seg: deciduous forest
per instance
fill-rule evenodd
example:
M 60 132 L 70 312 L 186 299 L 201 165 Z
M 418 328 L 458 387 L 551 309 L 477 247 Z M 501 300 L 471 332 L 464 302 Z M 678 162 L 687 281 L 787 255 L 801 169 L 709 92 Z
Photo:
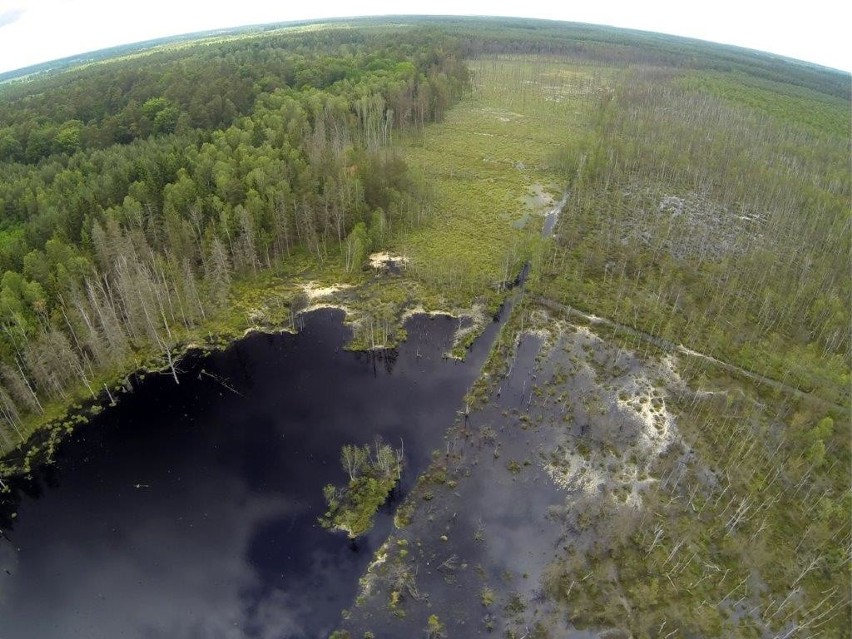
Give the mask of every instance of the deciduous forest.
M 97 65 L 43 80 L 4 87 L 0 133 L 2 234 L 0 244 L 2 336 L 0 340 L 4 437 L 8 443 L 21 436 L 21 419 L 44 412 L 46 402 L 65 402 L 82 384 L 94 398 L 107 380 L 145 358 L 152 349 L 172 363 L 172 354 L 185 332 L 227 304 L 231 280 L 272 268 L 295 252 L 304 252 L 319 262 L 345 253 L 345 270 L 359 269 L 371 247 L 380 248 L 389 228 L 412 226 L 421 214 L 423 187 L 407 174 L 404 160 L 389 147 L 395 136 L 413 133 L 440 117 L 468 88 L 468 73 L 453 42 L 438 33 L 418 32 L 400 42 L 388 32 L 324 30 L 194 48 Z
M 609 637 L 849 637 L 850 604 L 850 302 L 852 91 L 849 74 L 773 55 L 657 34 L 551 22 L 486 18 L 399 18 L 261 27 L 123 49 L 3 78 L 0 87 L 0 429 L 2 476 L 31 472 L 79 421 L 119 401 L 135 371 L 159 372 L 179 383 L 180 359 L 187 349 L 220 347 L 249 330 L 298 330 L 300 313 L 324 304 L 344 309 L 355 336 L 349 348 L 385 352 L 405 339 L 405 321 L 416 313 L 450 314 L 458 324 L 450 357 L 459 357 L 493 322 L 502 322 L 485 366 L 445 436 L 446 446 L 405 494 L 402 447 L 344 445 L 341 457 L 349 487 L 326 486 L 324 526 L 361 537 L 392 494 L 394 528 L 359 583 L 359 596 L 342 614 L 336 636 L 453 636 L 562 637 L 583 629 Z M 508 522 L 541 525 L 526 536 L 500 527 Z

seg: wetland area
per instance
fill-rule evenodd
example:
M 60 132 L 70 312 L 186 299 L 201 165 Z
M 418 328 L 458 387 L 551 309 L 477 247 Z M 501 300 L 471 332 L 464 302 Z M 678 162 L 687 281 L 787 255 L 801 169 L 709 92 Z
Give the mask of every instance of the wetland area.
M 471 348 L 464 363 L 444 357 L 459 322 L 446 316 L 416 316 L 407 323 L 409 339 L 396 350 L 356 354 L 343 348 L 351 337 L 339 311 L 323 310 L 308 314 L 299 334 L 252 334 L 221 352 L 182 361 L 179 386 L 170 375 L 149 375 L 115 406 L 80 428 L 59 447 L 55 464 L 39 470 L 32 481 L 17 481 L 2 517 L 0 608 L 4 639 L 39 637 L 326 637 L 338 625 L 341 610 L 352 604 L 359 577 L 390 530 L 392 509 L 426 466 L 463 403 L 463 396 L 477 375 L 497 327 L 495 322 Z M 372 531 L 354 544 L 343 535 L 329 532 L 316 523 L 325 508 L 322 486 L 344 479 L 339 457 L 342 444 L 371 444 L 377 436 L 396 445 L 404 441 L 406 469 L 396 496 L 383 508 Z
M 240 30 L 118 56 L 0 85 L 0 639 L 109 638 L 404 639 L 619 639 L 632 638 L 849 639 L 852 626 L 849 383 L 849 75 L 755 52 L 668 37 L 556 22 L 402 17 Z

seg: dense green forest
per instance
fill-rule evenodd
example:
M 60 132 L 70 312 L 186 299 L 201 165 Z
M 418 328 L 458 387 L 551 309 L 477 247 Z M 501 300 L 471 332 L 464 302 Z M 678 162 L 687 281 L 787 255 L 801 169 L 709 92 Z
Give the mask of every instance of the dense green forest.
M 689 636 L 773 636 L 848 635 L 848 562 L 849 558 L 850 208 L 850 75 L 768 54 L 647 33 L 530 20 L 399 18 L 229 32 L 122 50 L 114 60 L 94 56 L 0 84 L 0 450 L 11 452 L 42 424 L 58 421 L 87 398 L 106 404 L 127 374 L 147 365 L 177 375 L 175 359 L 189 343 L 242 332 L 256 307 L 277 306 L 288 319 L 308 305 L 306 284 L 353 284 L 346 310 L 370 307 L 359 346 L 386 346 L 411 308 L 460 313 L 458 352 L 490 318 L 526 261 L 531 275 L 464 413 L 463 439 L 468 440 L 468 411 L 499 386 L 524 331 L 588 345 L 562 349 L 573 367 L 601 375 L 575 399 L 572 375 L 559 369 L 548 386 L 531 377 L 524 406 L 481 428 L 498 459 L 501 439 L 540 425 L 529 415 L 558 395 L 558 430 L 599 421 L 611 436 L 610 408 L 643 403 L 666 415 L 670 445 L 652 454 L 638 449 L 618 456 L 609 439 L 570 441 L 570 455 L 637 472 L 638 507 L 627 509 L 618 490 L 565 501 L 566 525 L 595 533 L 592 547 L 556 557 L 542 591 L 579 627 L 624 627 L 638 636 L 662 636 L 665 623 Z M 362 491 L 353 467 L 368 468 L 370 459 L 349 448 L 350 487 L 373 511 L 399 479 L 399 473 L 360 473 L 377 485 Z M 648 397 L 623 383 L 626 352 L 654 363 Z M 371 524 L 346 493 L 330 487 L 328 524 L 356 515 L 359 533 Z M 404 270 L 390 278 L 366 267 L 368 253 L 381 249 L 399 253 Z M 541 216 L 564 197 L 553 232 L 542 237 Z M 447 474 L 453 454 L 448 446 L 424 480 Z M 513 461 L 512 482 L 541 460 Z M 416 604 L 396 591 L 392 614 Z M 682 385 L 661 378 L 673 358 Z M 392 565 L 411 570 L 413 556 Z M 794 560 L 778 569 L 780 551 Z M 550 463 L 565 451 L 545 450 Z M 247 289 L 253 304 L 240 306 Z M 585 407 L 571 418 L 570 404 Z
M 542 293 L 819 393 L 831 401 L 842 402 L 848 380 L 848 278 L 842 277 L 849 242 L 848 87 L 845 75 L 763 54 L 647 34 L 529 21 L 454 20 L 434 23 L 416 19 L 393 29 L 365 20 L 358 29 L 340 25 L 245 34 L 157 49 L 3 85 L 0 95 L 0 315 L 0 373 L 7 445 L 24 415 L 42 413 L 45 401 L 66 402 L 71 387 L 91 393 L 153 348 L 169 359 L 183 329 L 194 327 L 225 302 L 232 277 L 254 276 L 302 250 L 321 263 L 331 255 L 353 272 L 368 252 L 420 222 L 431 185 L 409 170 L 394 138 L 415 133 L 444 114 L 471 86 L 465 59 L 507 54 L 544 55 L 601 70 L 577 90 L 596 97 L 583 103 L 582 131 L 552 155 L 571 196 L 536 287 Z M 482 280 L 463 265 L 441 279 L 447 287 Z
M 137 355 L 154 348 L 169 360 L 180 334 L 226 303 L 231 278 L 267 269 L 295 251 L 306 251 L 319 261 L 345 252 L 347 268 L 359 267 L 369 248 L 379 245 L 392 226 L 409 223 L 422 188 L 407 175 L 405 162 L 389 148 L 395 134 L 417 130 L 437 118 L 466 91 L 469 77 L 456 49 L 443 35 L 417 31 L 402 39 L 390 33 L 335 29 L 263 38 L 243 38 L 217 45 L 153 53 L 143 58 L 98 64 L 61 75 L 4 87 L 0 108 L 0 154 L 3 178 L 0 184 L 0 271 L 0 313 L 4 330 L 0 336 L 0 394 L 6 442 L 22 436 L 21 417 L 43 412 L 45 402 L 68 400 L 69 390 L 83 385 L 96 396 L 105 373 L 125 372 Z

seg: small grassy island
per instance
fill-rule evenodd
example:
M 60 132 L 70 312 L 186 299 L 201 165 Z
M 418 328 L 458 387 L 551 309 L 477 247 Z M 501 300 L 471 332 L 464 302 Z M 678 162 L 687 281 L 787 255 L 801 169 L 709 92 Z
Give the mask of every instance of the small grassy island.
M 325 528 L 343 531 L 353 540 L 371 529 L 377 511 L 387 500 L 399 481 L 403 465 L 403 451 L 392 447 L 377 440 L 374 447 L 346 445 L 341 449 L 341 464 L 349 476 L 349 482 L 346 487 L 339 488 L 331 484 L 325 486 L 324 493 L 329 509 L 319 521 Z

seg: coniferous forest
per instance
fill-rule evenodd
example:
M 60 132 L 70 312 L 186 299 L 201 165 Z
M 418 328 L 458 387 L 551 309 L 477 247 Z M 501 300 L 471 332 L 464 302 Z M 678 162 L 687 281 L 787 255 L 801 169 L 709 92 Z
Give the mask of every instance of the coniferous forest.
M 307 312 L 326 305 L 345 312 L 354 351 L 367 351 L 391 373 L 412 316 L 453 317 L 447 360 L 490 349 L 452 424 L 439 424 L 445 445 L 426 452 L 350 439 L 336 453 L 349 477 L 315 487 L 328 509 L 309 523 L 349 532 L 353 549 L 384 515 L 388 531 L 356 585 L 330 636 L 455 636 L 566 637 L 584 630 L 602 637 L 850 637 L 850 595 L 850 305 L 852 86 L 848 73 L 764 53 L 657 34 L 555 22 L 488 18 L 367 18 L 305 25 L 270 25 L 116 48 L 0 76 L 0 462 L 0 480 L 34 475 L 81 423 L 114 406 L 146 375 L 156 372 L 180 385 L 183 357 L 232 344 L 249 331 L 299 331 Z M 427 461 L 415 477 L 404 476 L 417 454 Z
M 37 95 L 30 82 L 6 87 L 0 115 L 3 176 L 0 192 L 2 215 L 2 377 L 3 435 L 8 443 L 17 436 L 22 415 L 43 412 L 45 401 L 68 400 L 68 388 L 84 385 L 93 396 L 100 392 L 103 374 L 127 367 L 134 353 L 155 349 L 170 361 L 180 334 L 227 303 L 231 279 L 269 269 L 296 251 L 307 252 L 320 263 L 331 253 L 347 252 L 347 264 L 361 264 L 371 238 L 398 224 L 408 227 L 419 214 L 420 187 L 407 175 L 404 160 L 388 148 L 395 136 L 418 131 L 441 116 L 468 88 L 468 74 L 455 45 L 439 34 L 419 33 L 401 42 L 390 34 L 331 30 L 198 47 L 192 50 L 152 54 L 152 59 L 111 62 L 39 81 Z

